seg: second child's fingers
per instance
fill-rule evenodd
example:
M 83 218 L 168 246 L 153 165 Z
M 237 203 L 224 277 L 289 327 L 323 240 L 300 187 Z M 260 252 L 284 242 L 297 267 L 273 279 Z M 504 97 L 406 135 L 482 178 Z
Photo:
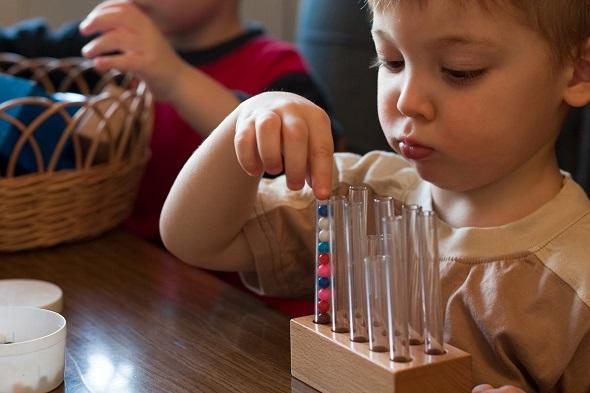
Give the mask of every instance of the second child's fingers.
M 96 10 L 101 9 L 109 7 L 121 5 L 125 4 L 129 4 L 132 2 L 129 0 L 106 0 L 101 2 L 93 9 Z
M 139 8 L 128 1 L 116 1 L 107 6 L 97 7 L 81 22 L 79 28 L 81 33 L 85 35 L 90 35 L 116 29 L 137 30 L 141 30 L 149 19 Z
M 93 10 L 80 24 L 80 32 L 85 35 L 91 35 L 97 33 L 99 33 L 116 28 L 132 26 L 131 25 L 128 17 L 123 17 L 124 10 L 123 6 L 113 6 L 105 8 Z
M 89 59 L 103 54 L 112 54 L 116 52 L 122 52 L 126 51 L 126 48 L 137 46 L 132 44 L 129 34 L 121 31 L 111 31 L 113 32 L 106 33 L 96 38 L 87 44 L 82 49 L 82 54 Z
M 288 188 L 292 190 L 299 190 L 304 186 L 307 166 L 307 153 L 309 130 L 306 123 L 298 117 L 285 115 L 282 120 L 282 130 L 283 148 L 284 166 L 287 183 Z
M 98 71 L 103 72 L 111 69 L 115 69 L 122 72 L 129 73 L 136 73 L 140 69 L 141 59 L 132 53 L 126 53 L 128 54 L 118 55 L 100 56 L 92 59 L 94 66 Z
M 333 158 L 334 149 L 332 136 L 331 132 L 324 132 L 331 129 L 329 117 L 325 112 L 321 111 L 317 117 L 313 120 L 313 124 L 308 123 L 309 133 L 309 154 L 308 159 L 310 163 L 311 182 L 315 196 L 319 199 L 327 199 L 331 193 Z

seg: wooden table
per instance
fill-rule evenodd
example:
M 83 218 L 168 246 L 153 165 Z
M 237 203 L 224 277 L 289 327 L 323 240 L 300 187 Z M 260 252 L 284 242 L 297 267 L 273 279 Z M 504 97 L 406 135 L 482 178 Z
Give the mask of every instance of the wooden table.
M 61 287 L 64 294 L 64 314 L 68 328 L 65 382 L 55 392 L 129 393 L 142 392 L 309 392 L 313 390 L 290 376 L 289 337 L 289 320 L 256 300 L 203 271 L 180 262 L 165 251 L 121 231 L 116 231 L 95 240 L 34 251 L 0 255 L 0 278 L 29 278 L 50 281 Z

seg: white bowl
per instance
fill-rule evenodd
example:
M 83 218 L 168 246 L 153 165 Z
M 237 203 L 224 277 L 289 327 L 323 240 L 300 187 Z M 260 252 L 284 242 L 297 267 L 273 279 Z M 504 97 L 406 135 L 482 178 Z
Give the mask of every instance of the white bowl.
M 16 393 L 20 392 L 35 393 L 46 393 L 56 388 L 63 382 L 65 361 L 66 321 L 60 314 L 48 310 L 30 307 L 0 307 L 0 393 Z

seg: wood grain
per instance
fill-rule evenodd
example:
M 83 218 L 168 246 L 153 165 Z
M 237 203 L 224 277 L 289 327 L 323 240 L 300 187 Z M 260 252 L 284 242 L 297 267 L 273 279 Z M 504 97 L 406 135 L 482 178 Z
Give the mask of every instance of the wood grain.
M 68 329 L 65 383 L 54 392 L 107 392 L 111 393 L 164 392 L 289 392 L 293 382 L 290 374 L 288 318 L 268 308 L 260 302 L 203 271 L 180 262 L 164 251 L 120 230 L 96 240 L 42 250 L 0 255 L 0 278 L 29 278 L 50 281 L 61 287 L 64 294 L 64 313 Z M 301 391 L 312 391 L 301 386 Z

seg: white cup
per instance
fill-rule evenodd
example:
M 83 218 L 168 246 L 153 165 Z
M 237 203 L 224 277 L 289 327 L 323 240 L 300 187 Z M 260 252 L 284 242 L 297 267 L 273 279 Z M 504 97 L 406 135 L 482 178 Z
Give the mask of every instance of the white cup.
M 65 362 L 66 322 L 63 316 L 55 312 L 43 309 L 30 307 L 0 307 L 0 393 L 17 393 L 21 392 L 34 393 L 46 393 L 56 388 L 63 382 Z

